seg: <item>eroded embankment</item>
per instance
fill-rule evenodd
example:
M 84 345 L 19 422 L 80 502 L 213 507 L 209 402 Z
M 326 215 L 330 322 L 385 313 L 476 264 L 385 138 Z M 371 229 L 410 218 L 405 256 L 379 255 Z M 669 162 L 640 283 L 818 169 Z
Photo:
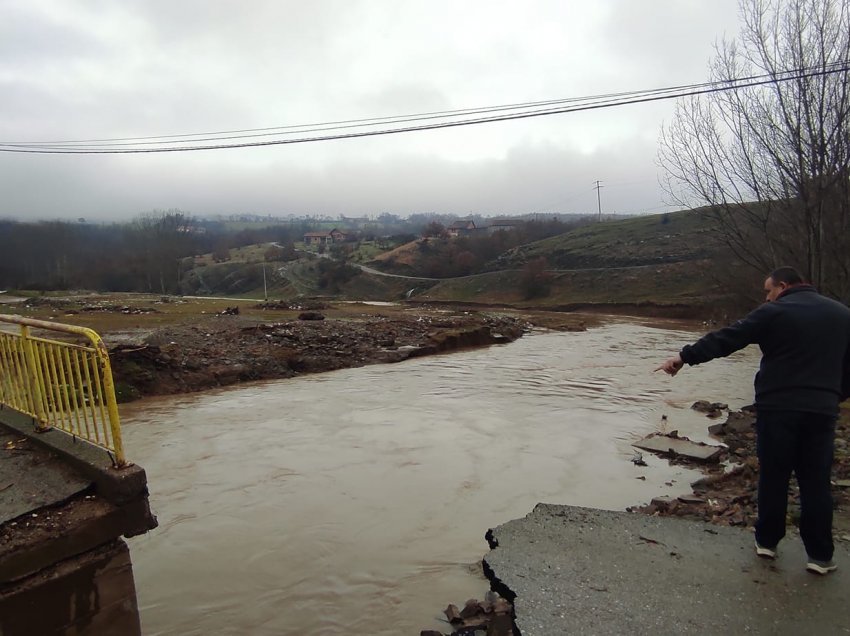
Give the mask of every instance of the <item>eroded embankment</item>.
M 129 401 L 142 396 L 185 393 L 252 380 L 285 378 L 305 373 L 314 373 L 379 363 L 398 362 L 409 358 L 467 348 L 510 342 L 520 337 L 529 327 L 528 321 L 510 317 L 471 313 L 444 317 L 421 315 L 401 318 L 376 315 L 357 319 L 326 319 L 320 315 L 312 315 L 313 319 L 276 322 L 262 322 L 238 316 L 211 316 L 191 325 L 172 326 L 159 329 L 137 344 L 115 346 L 109 351 L 120 401 Z

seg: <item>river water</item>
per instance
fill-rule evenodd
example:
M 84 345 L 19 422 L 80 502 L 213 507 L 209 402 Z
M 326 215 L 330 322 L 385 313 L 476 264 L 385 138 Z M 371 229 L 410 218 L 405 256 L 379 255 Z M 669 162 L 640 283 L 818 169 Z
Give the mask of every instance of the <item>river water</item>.
M 146 469 L 158 530 L 130 541 L 144 634 L 415 635 L 422 629 L 452 630 L 439 620 L 444 606 L 482 596 L 489 586 L 481 573 L 480 558 L 489 550 L 483 537 L 488 528 L 525 515 L 540 501 L 620 510 L 658 495 L 684 493 L 699 473 L 644 454 L 649 467 L 635 467 L 630 443 L 662 426 L 661 415 L 668 415 L 666 427 L 705 441 L 709 420 L 688 408 L 695 399 L 728 402 L 734 409 L 750 402 L 758 351 L 750 350 L 668 377 L 651 369 L 698 334 L 680 329 L 656 328 L 626 320 L 580 333 L 534 332 L 509 345 L 250 385 L 185 396 L 143 400 L 121 408 L 127 455 Z

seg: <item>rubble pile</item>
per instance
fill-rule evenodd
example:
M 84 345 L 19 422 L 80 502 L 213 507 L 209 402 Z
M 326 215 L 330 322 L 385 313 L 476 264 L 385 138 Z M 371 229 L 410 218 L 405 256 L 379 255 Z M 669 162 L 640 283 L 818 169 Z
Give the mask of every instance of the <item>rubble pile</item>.
M 513 611 L 512 604 L 494 592 L 490 591 L 486 594 L 484 602 L 474 599 L 467 600 L 463 608 L 459 610 L 456 605 L 450 604 L 444 611 L 446 618 L 454 629 L 448 636 L 516 636 L 512 617 Z M 419 636 L 446 636 L 443 632 L 432 630 L 422 630 Z
M 721 463 L 705 463 L 679 455 L 669 455 L 671 461 L 693 463 L 706 472 L 706 476 L 691 484 L 692 494 L 675 497 L 655 497 L 648 505 L 631 507 L 630 511 L 653 515 L 674 516 L 709 522 L 720 525 L 750 527 L 754 525 L 757 515 L 758 462 L 756 449 L 755 412 L 752 406 L 736 411 L 729 411 L 726 421 L 709 426 L 709 432 L 723 441 L 725 448 L 719 458 Z M 833 470 L 833 499 L 836 512 L 834 524 L 837 539 L 850 540 L 850 448 L 850 410 L 843 410 L 837 424 Z M 798 487 L 792 477 L 789 500 L 788 523 L 798 525 L 800 505 Z M 715 418 L 716 411 L 729 408 L 725 405 L 699 401 L 691 407 Z

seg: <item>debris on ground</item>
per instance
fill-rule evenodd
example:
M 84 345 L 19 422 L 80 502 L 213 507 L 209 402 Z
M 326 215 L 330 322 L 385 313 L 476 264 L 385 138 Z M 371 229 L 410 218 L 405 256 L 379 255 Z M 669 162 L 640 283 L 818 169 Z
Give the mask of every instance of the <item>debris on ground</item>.
M 642 453 L 636 451 L 631 459 L 631 461 L 634 465 L 646 468 L 647 464 L 643 458 Z
M 692 483 L 692 493 L 675 497 L 655 497 L 648 505 L 631 507 L 629 511 L 653 515 L 673 516 L 731 526 L 753 527 L 757 517 L 758 462 L 756 449 L 755 412 L 751 405 L 738 411 L 730 411 L 726 421 L 709 427 L 709 431 L 725 443 L 726 449 L 721 457 L 721 463 L 691 462 L 705 472 L 706 476 Z M 850 404 L 845 404 L 837 421 L 833 470 L 834 533 L 836 540 L 850 540 L 850 465 Z M 790 486 L 787 523 L 790 527 L 799 525 L 800 503 L 798 486 L 793 478 Z M 682 461 L 682 456 L 670 457 L 671 461 Z
M 455 629 L 448 636 L 500 636 L 516 636 L 513 620 L 513 607 L 511 603 L 496 592 L 488 591 L 483 602 L 473 598 L 467 600 L 462 609 L 451 603 L 444 611 L 447 620 Z M 447 636 L 443 632 L 434 630 L 422 630 L 419 636 Z

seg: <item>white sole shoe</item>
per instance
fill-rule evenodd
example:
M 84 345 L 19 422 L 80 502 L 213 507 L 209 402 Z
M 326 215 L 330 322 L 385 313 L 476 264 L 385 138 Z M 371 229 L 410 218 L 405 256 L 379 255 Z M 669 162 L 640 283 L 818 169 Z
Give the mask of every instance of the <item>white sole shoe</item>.
M 807 571 L 821 575 L 825 575 L 837 569 L 837 565 L 832 561 L 822 561 L 810 560 L 805 567 Z
M 755 546 L 756 553 L 759 557 L 772 560 L 776 558 L 776 550 L 772 549 L 761 546 L 756 541 Z

